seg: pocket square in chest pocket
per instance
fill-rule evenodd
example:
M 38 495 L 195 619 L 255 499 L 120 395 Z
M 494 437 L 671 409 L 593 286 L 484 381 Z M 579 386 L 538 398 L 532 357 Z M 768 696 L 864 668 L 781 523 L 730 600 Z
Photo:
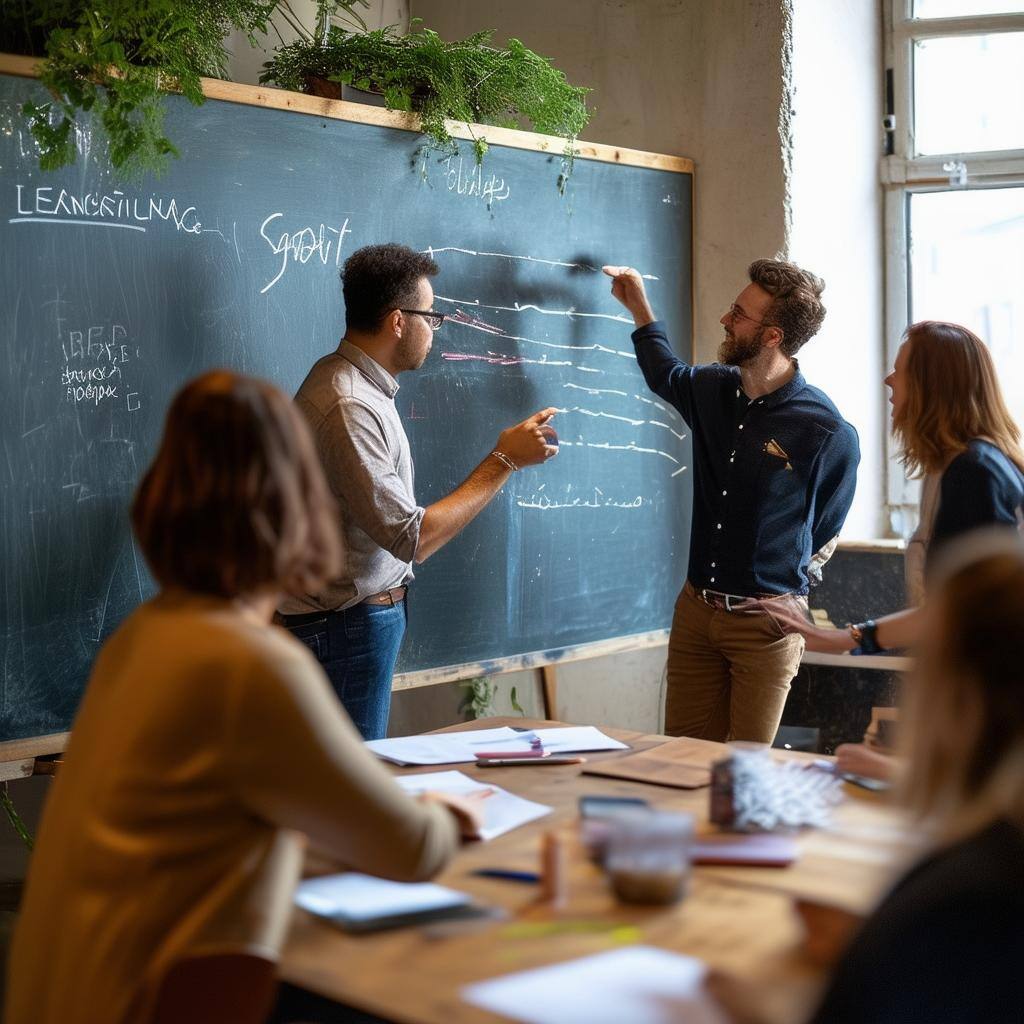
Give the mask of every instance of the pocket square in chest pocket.
M 765 444 L 763 449 L 766 454 L 785 461 L 785 470 L 792 472 L 793 467 L 790 461 L 788 453 L 781 447 L 775 439 L 770 439 Z

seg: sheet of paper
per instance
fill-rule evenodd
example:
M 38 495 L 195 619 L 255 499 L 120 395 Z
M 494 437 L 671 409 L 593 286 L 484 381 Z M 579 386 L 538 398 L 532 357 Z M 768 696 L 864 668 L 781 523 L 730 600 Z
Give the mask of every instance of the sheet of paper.
M 476 790 L 491 789 L 493 794 L 483 802 L 484 814 L 484 826 L 481 831 L 481 838 L 485 840 L 493 839 L 515 828 L 549 814 L 553 808 L 518 797 L 500 787 L 479 782 L 458 771 L 447 771 L 397 777 L 396 782 L 409 792 L 416 793 L 428 790 L 458 793 L 467 793 Z
M 652 947 L 639 945 L 472 984 L 461 991 L 464 1000 L 478 1007 L 529 1024 L 625 1024 L 726 1024 L 726 1016 L 703 995 L 702 984 L 705 968 L 700 960 Z
M 400 765 L 421 765 L 473 763 L 481 751 L 509 753 L 529 751 L 531 738 L 537 736 L 545 749 L 557 754 L 627 749 L 627 745 L 611 738 L 592 726 L 578 727 L 562 727 L 519 732 L 507 727 L 493 729 L 389 738 L 367 742 L 366 746 L 379 757 Z
M 309 879 L 298 885 L 295 897 L 296 904 L 312 913 L 324 916 L 340 915 L 355 921 L 364 922 L 397 915 L 421 912 L 468 904 L 471 900 L 468 894 L 430 883 L 401 883 L 352 872 Z
M 476 759 L 476 750 L 490 750 L 488 744 L 497 744 L 496 750 L 529 750 L 529 740 L 519 740 L 520 734 L 507 726 L 495 729 L 436 734 L 427 734 L 368 741 L 365 745 L 379 757 L 400 765 L 425 765 L 459 763 L 473 763 Z
M 560 727 L 534 730 L 533 734 L 541 739 L 544 749 L 557 753 L 595 752 L 599 751 L 629 749 L 627 744 L 611 738 L 592 725 L 581 727 Z

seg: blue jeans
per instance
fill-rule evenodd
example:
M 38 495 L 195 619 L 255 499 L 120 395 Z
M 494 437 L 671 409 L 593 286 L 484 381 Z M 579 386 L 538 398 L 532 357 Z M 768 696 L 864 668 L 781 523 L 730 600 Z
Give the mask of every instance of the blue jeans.
M 323 618 L 287 627 L 292 634 L 310 649 L 320 662 L 333 688 L 364 740 L 380 739 L 386 736 L 390 708 L 392 679 L 407 622 L 406 604 L 404 600 L 395 605 L 358 604 L 343 610 L 324 613 Z

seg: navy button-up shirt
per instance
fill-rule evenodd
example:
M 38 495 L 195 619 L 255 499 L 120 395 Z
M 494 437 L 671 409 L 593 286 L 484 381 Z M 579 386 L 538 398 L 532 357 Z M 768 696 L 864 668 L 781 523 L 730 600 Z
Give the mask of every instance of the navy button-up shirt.
M 852 502 L 860 453 L 857 433 L 823 392 L 807 384 L 799 369 L 788 383 L 773 392 L 752 400 L 743 392 L 738 368 L 717 364 L 693 367 L 680 360 L 670 348 L 662 322 L 654 322 L 633 332 L 638 361 L 650 389 L 674 406 L 692 430 L 694 496 L 688 576 L 695 588 L 742 596 L 808 592 L 809 561 L 838 535 Z

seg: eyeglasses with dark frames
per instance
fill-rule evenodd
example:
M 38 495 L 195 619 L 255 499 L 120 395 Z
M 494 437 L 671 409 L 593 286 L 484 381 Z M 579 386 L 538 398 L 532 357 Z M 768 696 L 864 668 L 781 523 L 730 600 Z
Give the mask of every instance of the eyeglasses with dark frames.
M 431 310 L 426 311 L 409 309 L 401 309 L 400 307 L 398 311 L 408 315 L 416 315 L 422 317 L 427 323 L 432 332 L 436 332 L 441 327 L 448 315 Z
M 747 320 L 756 325 L 761 326 L 767 326 L 766 322 L 757 320 L 745 313 L 735 302 L 726 313 L 732 320 L 742 319 Z

